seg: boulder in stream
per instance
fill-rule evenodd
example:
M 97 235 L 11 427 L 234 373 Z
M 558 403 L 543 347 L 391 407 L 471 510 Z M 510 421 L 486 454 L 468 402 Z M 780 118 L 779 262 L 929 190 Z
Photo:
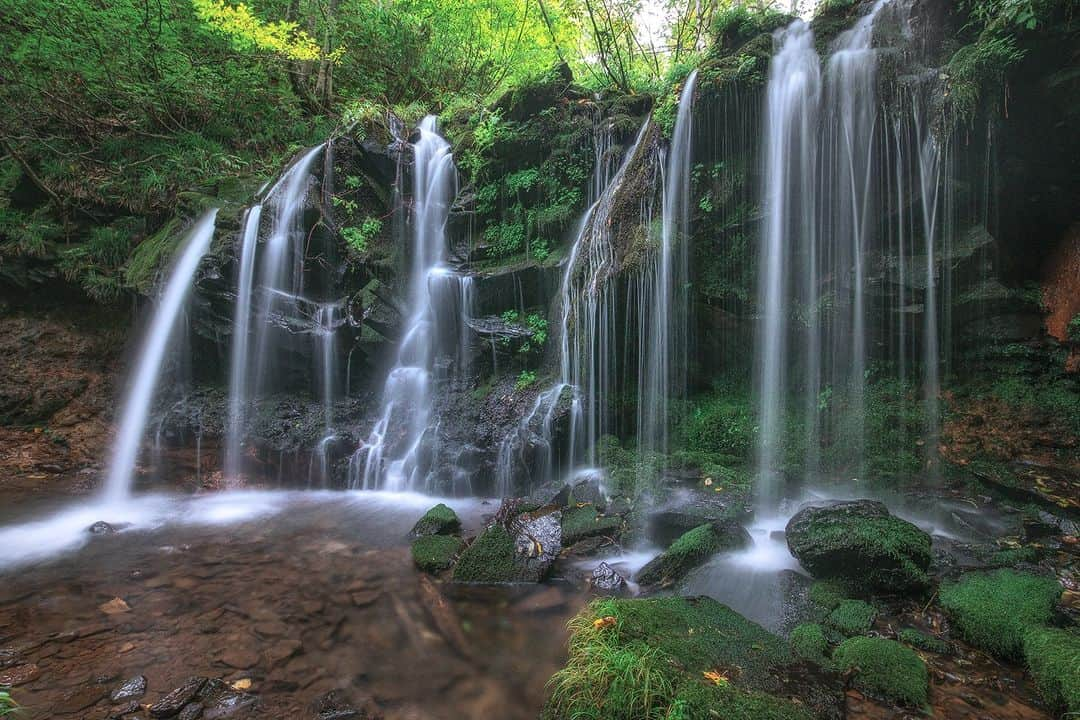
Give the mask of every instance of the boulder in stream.
M 825 506 L 804 508 L 788 522 L 785 533 L 789 550 L 814 578 L 835 578 L 843 581 L 851 587 L 871 591 L 904 591 L 925 588 L 929 583 L 927 571 L 931 561 L 931 537 L 911 523 L 891 515 L 884 504 L 869 500 L 838 502 Z
M 461 582 L 502 583 L 523 582 L 538 582 L 544 578 L 562 547 L 561 511 L 520 514 L 505 523 L 497 522 L 486 529 L 463 551 L 453 573 L 453 580 Z
M 433 535 L 453 535 L 461 530 L 461 522 L 454 510 L 444 504 L 440 503 L 429 509 L 412 528 L 412 536 L 419 537 Z
M 691 570 L 701 565 L 714 555 L 722 551 L 737 549 L 753 543 L 747 531 L 736 522 L 721 522 L 705 523 L 683 534 L 663 553 L 646 564 L 637 575 L 636 580 L 641 585 L 669 585 L 679 580 Z

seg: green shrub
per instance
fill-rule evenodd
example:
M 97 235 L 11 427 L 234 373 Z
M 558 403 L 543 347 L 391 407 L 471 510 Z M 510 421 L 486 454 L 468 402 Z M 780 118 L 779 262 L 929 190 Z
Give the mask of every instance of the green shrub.
M 341 234 L 351 248 L 360 253 L 366 252 L 371 241 L 375 239 L 382 230 L 382 222 L 380 219 L 368 216 L 363 220 L 360 227 L 345 227 L 341 229 Z
M 1067 630 L 1047 628 L 1037 628 L 1028 631 L 1024 637 L 1023 647 L 1028 666 L 1040 692 L 1049 704 L 1057 710 L 1065 710 L 1071 715 L 1080 714 L 1080 637 L 1075 630 Z
M 537 380 L 537 375 L 535 371 L 529 370 L 522 370 L 519 375 L 515 383 L 515 390 L 520 391 L 532 386 Z
M 928 672 L 925 664 L 919 656 L 909 648 L 891 640 L 873 637 L 854 637 L 843 642 L 834 651 L 833 660 L 840 672 L 854 671 L 854 685 L 870 694 L 919 708 L 926 706 L 928 691 Z
M 974 645 L 1006 659 L 1019 659 L 1022 653 L 1024 636 L 1030 629 L 1047 624 L 1052 619 L 1055 605 L 1061 593 L 1061 585 L 1054 579 L 1006 570 L 1001 570 L 991 573 L 973 573 L 963 576 L 959 582 L 942 585 L 939 592 L 940 603 L 949 613 L 960 635 Z
M 683 436 L 686 448 L 693 452 L 719 453 L 748 459 L 754 450 L 758 430 L 748 398 L 714 395 L 695 400 L 684 422 Z

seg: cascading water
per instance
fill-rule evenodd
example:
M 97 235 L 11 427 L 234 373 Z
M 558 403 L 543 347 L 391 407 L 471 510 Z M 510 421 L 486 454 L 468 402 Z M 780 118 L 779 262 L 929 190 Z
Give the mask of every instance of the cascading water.
M 121 502 L 129 496 L 139 450 L 146 432 L 146 425 L 159 382 L 165 358 L 190 291 L 195 273 L 213 238 L 217 209 L 204 214 L 193 226 L 172 269 L 140 350 L 133 379 L 124 404 L 105 486 L 105 500 L 110 503 Z
M 597 440 L 608 431 L 613 370 L 612 366 L 616 311 L 615 288 L 609 277 L 616 270 L 610 223 L 615 198 L 650 124 L 646 119 L 613 176 L 609 166 L 610 130 L 604 124 L 599 127 L 595 142 L 596 156 L 593 185 L 595 198 L 582 217 L 568 256 L 559 290 L 556 331 L 559 341 L 559 377 L 552 386 L 538 395 L 530 411 L 502 440 L 496 470 L 496 491 L 504 496 L 512 493 L 512 478 L 517 454 L 529 442 L 539 445 L 546 456 L 536 476 L 550 480 L 558 468 L 553 439 L 554 423 L 560 404 L 569 401 L 569 425 L 566 455 L 569 469 L 581 466 L 592 467 L 597 464 Z M 539 419 L 539 432 L 533 429 Z
M 818 261 L 814 253 L 814 220 L 817 110 L 821 82 L 818 60 L 809 26 L 798 19 L 775 37 L 779 47 L 770 67 L 765 123 L 764 205 L 765 212 L 759 261 L 759 305 L 761 317 L 757 349 L 759 360 L 756 379 L 759 408 L 759 435 L 758 464 L 760 471 L 758 493 L 760 507 L 771 507 L 775 500 L 779 444 L 786 387 L 785 368 L 788 338 L 787 315 L 790 309 L 792 270 L 788 265 L 797 259 L 806 265 L 803 271 L 804 297 L 815 292 Z M 812 333 L 806 357 L 812 366 L 817 361 Z M 810 367 L 807 374 L 816 374 L 816 367 Z
M 434 384 L 433 367 L 436 353 L 440 350 L 440 337 L 457 332 L 439 326 L 441 314 L 434 306 L 433 285 L 443 286 L 452 274 L 444 266 L 447 242 L 445 228 L 456 185 L 456 173 L 449 143 L 437 133 L 436 119 L 429 115 L 420 124 L 420 136 L 414 147 L 413 239 L 408 300 L 409 315 L 394 367 L 390 371 L 384 387 L 381 413 L 369 437 L 350 462 L 350 486 L 368 489 L 423 490 L 427 484 L 430 455 L 425 453 L 424 442 L 432 421 Z M 467 292 L 468 284 L 462 283 L 462 292 Z
M 637 429 L 639 450 L 665 453 L 668 448 L 669 409 L 671 399 L 682 394 L 685 389 L 686 376 L 684 363 L 689 351 L 688 338 L 690 304 L 687 289 L 689 278 L 689 193 L 691 162 L 692 110 L 697 74 L 695 69 L 686 78 L 681 92 L 665 170 L 663 186 L 660 249 L 649 259 L 643 281 L 642 304 L 643 327 L 639 333 L 641 371 L 638 375 L 638 412 Z
M 237 283 L 237 294 L 234 311 L 229 384 L 229 417 L 226 444 L 225 472 L 231 477 L 239 476 L 244 405 L 247 396 L 250 331 L 256 250 L 262 210 L 262 204 L 255 204 L 247 212 L 241 237 L 241 249 Z

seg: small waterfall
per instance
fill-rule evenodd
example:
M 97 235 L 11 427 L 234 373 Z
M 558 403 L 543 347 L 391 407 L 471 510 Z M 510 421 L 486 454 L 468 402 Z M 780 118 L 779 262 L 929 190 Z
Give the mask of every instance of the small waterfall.
M 120 502 L 128 497 L 151 406 L 156 394 L 164 361 L 192 285 L 194 276 L 201 260 L 208 250 L 213 237 L 217 209 L 204 214 L 193 226 L 172 269 L 139 351 L 135 372 L 121 414 L 120 424 L 114 445 L 105 487 L 105 497 L 108 502 Z
M 438 134 L 434 116 L 428 116 L 421 122 L 419 139 L 414 146 L 413 238 L 408 303 L 410 313 L 396 359 L 384 386 L 381 413 L 369 437 L 351 460 L 350 484 L 368 489 L 419 490 L 426 488 L 429 462 L 424 450 L 424 441 L 430 425 L 433 407 L 433 363 L 440 344 L 440 313 L 433 305 L 433 290 L 448 274 L 443 265 L 446 249 L 445 227 L 456 184 L 456 173 L 449 143 Z
M 645 451 L 667 452 L 668 447 L 669 408 L 671 399 L 684 394 L 686 381 L 685 362 L 689 352 L 688 335 L 690 307 L 687 286 L 689 278 L 689 207 L 693 97 L 697 76 L 695 69 L 686 77 L 681 93 L 662 185 L 661 245 L 658 252 L 648 260 L 641 296 L 643 327 L 640 333 L 639 360 L 641 364 L 638 386 L 638 449 Z
M 225 472 L 231 478 L 240 474 L 240 457 L 245 404 L 248 390 L 249 349 L 256 248 L 263 205 L 257 203 L 246 212 L 241 239 L 240 263 L 238 270 L 236 303 L 234 313 L 229 382 L 229 417 L 227 434 Z
M 804 283 L 803 297 L 811 297 L 817 286 L 818 262 L 814 252 L 817 109 L 821 85 L 818 57 L 814 49 L 812 32 L 807 24 L 799 19 L 775 36 L 779 48 L 770 65 L 764 129 L 764 220 L 759 257 L 759 301 L 760 323 L 757 345 L 759 361 L 756 378 L 759 416 L 758 466 L 761 474 L 758 490 L 759 506 L 770 508 L 776 496 L 776 484 L 786 388 L 785 372 L 792 275 Z M 816 341 L 811 333 L 807 355 L 808 375 L 816 375 Z M 793 263 L 803 263 L 801 273 L 788 266 Z

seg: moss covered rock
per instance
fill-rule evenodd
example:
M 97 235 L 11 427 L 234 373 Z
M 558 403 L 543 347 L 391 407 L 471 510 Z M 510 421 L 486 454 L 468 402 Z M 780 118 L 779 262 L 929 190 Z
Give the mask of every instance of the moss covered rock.
M 585 538 L 604 535 L 611 536 L 619 534 L 622 524 L 621 518 L 614 516 L 605 516 L 598 513 L 595 505 L 587 504 L 577 507 L 570 507 L 562 513 L 562 526 L 563 544 L 570 545 Z
M 959 634 L 970 643 L 1005 659 L 1019 659 L 1022 653 L 1024 637 L 1029 630 L 1049 623 L 1062 588 L 1055 579 L 1007 570 L 1000 570 L 992 573 L 971 573 L 962 577 L 958 582 L 944 584 L 939 591 L 940 602 L 950 615 Z
M 870 630 L 877 615 L 877 611 L 872 605 L 860 600 L 843 600 L 832 610 L 826 620 L 827 625 L 832 629 L 846 636 L 850 636 L 864 634 Z
M 429 509 L 414 526 L 412 530 L 413 536 L 418 537 L 433 535 L 449 535 L 459 532 L 461 528 L 461 522 L 454 510 L 441 503 Z
M 808 572 L 816 578 L 839 578 L 849 585 L 867 590 L 900 591 L 925 588 L 929 583 L 927 571 L 931 561 L 931 538 L 913 524 L 891 515 L 883 504 L 875 501 L 861 500 L 803 509 L 790 520 L 786 528 L 786 538 L 790 550 Z
M 814 717 L 809 710 L 785 697 L 771 695 L 776 673 L 793 660 L 785 642 L 711 598 L 600 599 L 587 606 L 571 623 L 570 655 L 566 666 L 551 679 L 552 694 L 542 716 L 546 718 L 591 718 L 613 720 L 723 717 L 729 720 L 794 720 Z
M 462 553 L 453 573 L 453 580 L 461 582 L 493 583 L 538 582 L 545 577 L 551 565 L 562 549 L 561 512 L 521 513 L 505 525 L 497 523 L 484 530 Z
M 686 575 L 689 571 L 702 564 L 715 554 L 721 551 L 742 547 L 750 540 L 745 530 L 736 524 L 726 523 L 705 523 L 682 535 L 662 554 L 645 565 L 635 578 L 642 585 L 655 585 L 670 584 Z M 733 526 L 739 530 L 734 531 Z
M 793 629 L 790 636 L 790 644 L 793 652 L 798 658 L 821 665 L 827 663 L 827 655 L 828 643 L 822 626 L 815 623 L 806 623 L 798 626 Z
M 937 637 L 922 632 L 912 628 L 907 628 L 902 630 L 898 634 L 898 640 L 906 644 L 924 651 L 945 655 L 952 654 L 954 650 L 952 646 L 947 642 Z
M 1059 711 L 1065 711 L 1071 715 L 1080 714 L 1080 634 L 1075 630 L 1068 630 L 1048 628 L 1037 628 L 1029 631 L 1024 635 L 1023 648 L 1028 666 L 1040 692 L 1049 704 Z
M 869 694 L 915 707 L 922 707 L 927 703 L 928 687 L 928 672 L 925 664 L 915 652 L 899 643 L 888 639 L 871 637 L 855 637 L 845 641 L 838 646 L 833 655 L 833 660 L 839 670 L 854 672 L 854 685 Z
M 502 583 L 515 581 L 517 574 L 514 562 L 515 546 L 513 538 L 503 526 L 496 524 L 483 531 L 464 551 L 454 569 L 453 580 L 461 582 Z
M 426 535 L 416 539 L 413 543 L 411 549 L 414 562 L 419 569 L 432 574 L 440 572 L 450 567 L 454 558 L 464 546 L 463 541 L 456 537 L 447 535 Z

